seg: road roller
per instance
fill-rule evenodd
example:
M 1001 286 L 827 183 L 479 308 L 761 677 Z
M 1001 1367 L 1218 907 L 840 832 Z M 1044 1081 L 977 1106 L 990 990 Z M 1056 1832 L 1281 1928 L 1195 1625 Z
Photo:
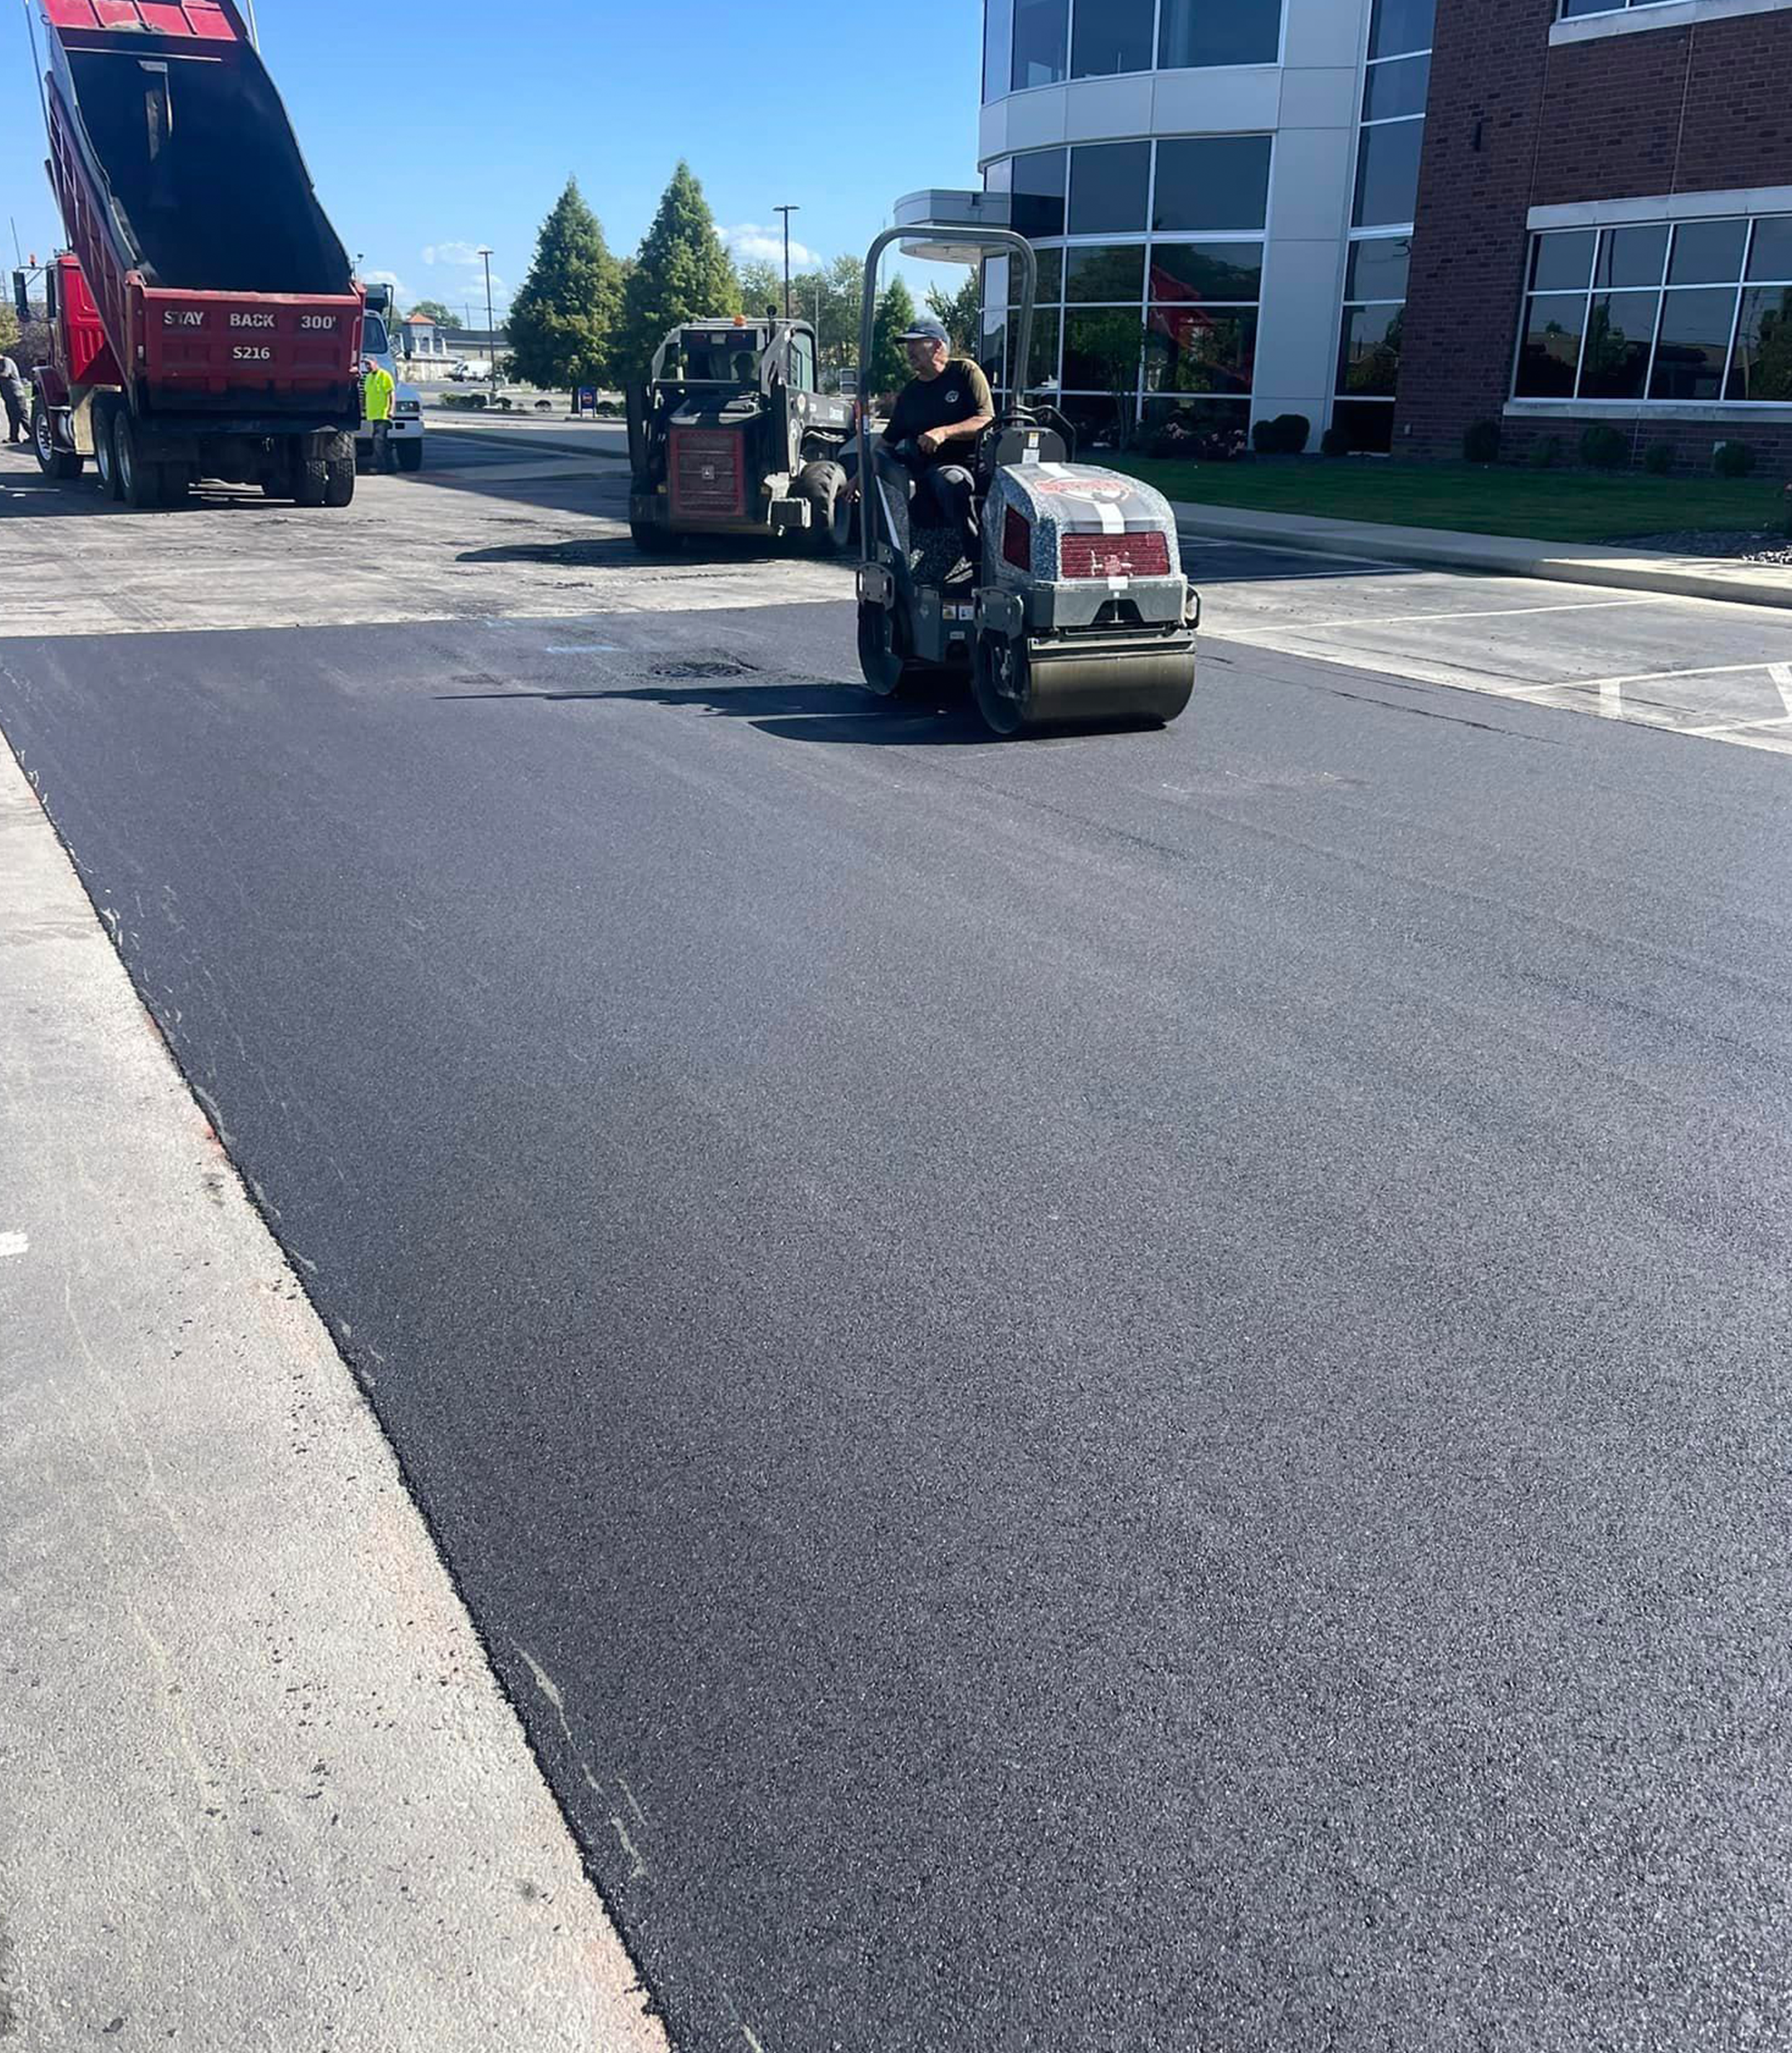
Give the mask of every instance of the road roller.
M 875 432 L 862 403 L 857 431 L 860 552 L 856 573 L 859 661 L 864 685 L 879 696 L 943 701 L 967 682 L 981 722 L 1001 738 L 1097 724 L 1163 725 L 1183 713 L 1193 690 L 1200 601 L 1184 575 L 1171 505 L 1150 485 L 1108 469 L 1076 463 L 1069 426 L 1048 406 L 1030 409 L 1019 387 L 996 396 L 996 416 L 976 444 L 952 444 L 953 459 L 972 469 L 980 515 L 981 562 L 964 560 L 957 529 L 932 524 L 914 497 L 923 455 Z M 1027 364 L 1038 270 L 1030 243 L 1007 227 L 956 217 L 901 221 L 873 240 L 865 263 L 859 390 L 866 393 L 879 261 L 892 241 L 916 255 L 976 261 L 988 255 L 1007 255 L 1020 277 L 1013 364 Z M 967 214 L 986 207 L 991 196 L 934 194 L 928 201 L 964 200 Z

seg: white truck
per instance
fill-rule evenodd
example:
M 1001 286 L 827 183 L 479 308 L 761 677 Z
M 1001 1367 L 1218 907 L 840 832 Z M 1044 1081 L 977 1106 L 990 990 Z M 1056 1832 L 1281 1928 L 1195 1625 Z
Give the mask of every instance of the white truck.
M 388 285 L 372 284 L 365 287 L 367 299 L 363 332 L 363 355 L 373 359 L 394 379 L 394 392 L 388 435 L 394 460 L 400 471 L 416 472 L 422 468 L 425 426 L 420 392 L 415 386 L 402 380 L 392 349 L 390 328 L 396 314 Z M 372 425 L 363 421 L 357 434 L 356 451 L 358 467 L 367 468 L 372 460 L 373 438 Z

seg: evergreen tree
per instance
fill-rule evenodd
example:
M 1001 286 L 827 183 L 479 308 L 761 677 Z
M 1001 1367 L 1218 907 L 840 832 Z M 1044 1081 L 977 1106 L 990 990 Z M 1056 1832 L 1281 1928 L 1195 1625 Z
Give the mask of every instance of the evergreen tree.
M 606 246 L 600 223 L 579 192 L 576 178 L 571 178 L 542 226 L 529 274 L 514 300 L 508 325 L 516 377 L 548 390 L 608 382 L 622 294 L 621 270 Z
M 14 354 L 19 341 L 20 329 L 16 312 L 9 299 L 0 300 L 0 353 Z
M 680 159 L 640 247 L 625 292 L 618 374 L 625 382 L 645 377 L 653 353 L 670 329 L 686 320 L 730 315 L 741 309 L 740 284 L 719 236 L 700 185 L 686 163 Z
M 911 378 L 906 353 L 899 338 L 915 319 L 915 305 L 904 280 L 897 275 L 878 297 L 873 326 L 873 354 L 869 373 L 869 392 L 874 396 L 898 393 Z

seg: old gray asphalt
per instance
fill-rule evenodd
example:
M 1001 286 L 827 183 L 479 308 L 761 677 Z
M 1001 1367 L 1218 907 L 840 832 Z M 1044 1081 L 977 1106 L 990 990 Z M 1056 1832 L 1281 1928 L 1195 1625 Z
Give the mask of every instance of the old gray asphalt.
M 850 615 L 830 604 L 725 615 L 0 642 L 0 721 L 41 787 L 139 984 L 366 1384 L 608 1899 L 684 2046 L 711 2049 L 1650 2048 L 1784 2044 L 1790 2036 L 1786 1253 L 1792 1185 L 1787 770 L 1772 757 L 1215 643 L 1195 712 L 1172 732 L 1004 748 L 844 693 Z

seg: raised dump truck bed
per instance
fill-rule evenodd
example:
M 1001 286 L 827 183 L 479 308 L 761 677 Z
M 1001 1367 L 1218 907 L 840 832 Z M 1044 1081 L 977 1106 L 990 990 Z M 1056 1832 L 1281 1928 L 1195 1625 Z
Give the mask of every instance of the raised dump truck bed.
M 105 484 L 139 504 L 177 496 L 199 474 L 249 481 L 309 503 L 345 503 L 353 489 L 353 434 L 359 421 L 362 298 L 344 249 L 318 202 L 286 114 L 231 0 L 41 0 L 48 43 L 49 168 L 70 245 L 50 274 L 53 362 L 37 368 L 36 442 L 45 468 L 71 476 L 91 457 Z

